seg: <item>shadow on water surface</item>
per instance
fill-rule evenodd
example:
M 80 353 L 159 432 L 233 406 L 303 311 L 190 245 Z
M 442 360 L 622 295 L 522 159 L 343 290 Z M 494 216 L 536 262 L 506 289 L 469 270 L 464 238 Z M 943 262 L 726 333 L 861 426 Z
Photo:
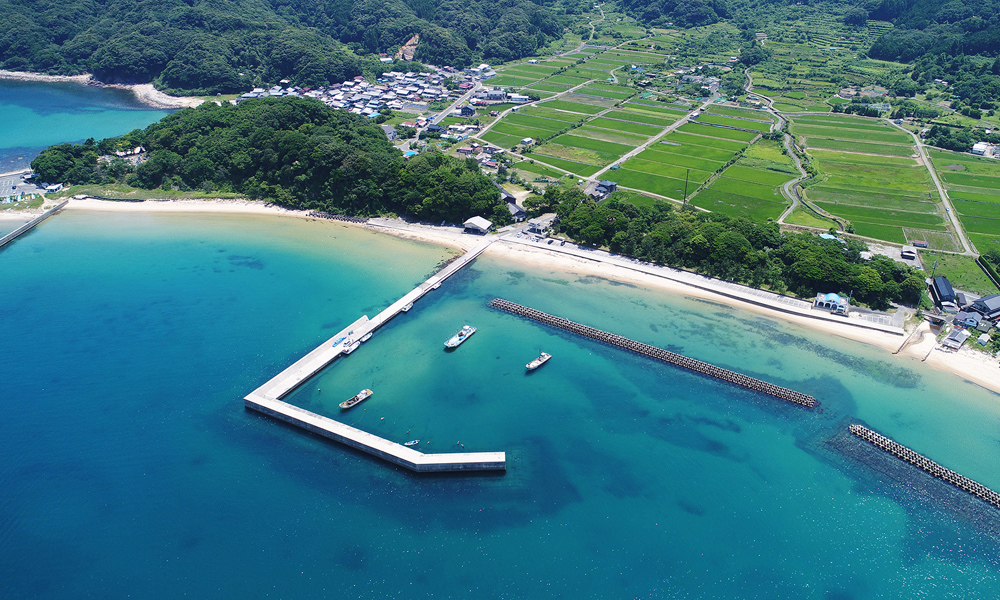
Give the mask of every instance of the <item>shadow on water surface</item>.
M 519 446 L 505 449 L 509 472 L 416 473 L 284 422 L 261 415 L 247 409 L 239 415 L 252 420 L 253 427 L 237 428 L 222 424 L 234 416 L 221 416 L 218 427 L 227 437 L 240 436 L 233 442 L 263 457 L 274 470 L 350 506 L 359 501 L 358 490 L 362 491 L 364 504 L 368 510 L 396 519 L 401 524 L 418 530 L 432 525 L 449 530 L 473 530 L 487 532 L 523 525 L 540 516 L 554 514 L 583 498 L 566 473 L 565 459 L 550 440 L 534 437 L 520 440 Z M 532 456 L 534 460 L 521 460 L 521 456 Z

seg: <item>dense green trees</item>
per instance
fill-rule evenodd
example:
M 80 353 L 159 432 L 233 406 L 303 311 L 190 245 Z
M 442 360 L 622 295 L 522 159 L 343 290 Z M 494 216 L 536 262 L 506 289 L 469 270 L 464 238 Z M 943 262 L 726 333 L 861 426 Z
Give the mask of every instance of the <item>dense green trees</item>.
M 404 163 L 401 153 L 388 142 L 382 129 L 365 118 L 330 108 L 318 101 L 302 98 L 250 100 L 237 106 L 207 103 L 198 108 L 179 111 L 142 130 L 135 130 L 122 138 L 81 145 L 62 144 L 43 151 L 31 164 L 42 180 L 51 182 L 90 183 L 120 181 L 136 187 L 235 192 L 289 206 L 364 215 L 392 211 L 431 220 L 461 221 L 478 214 L 503 225 L 511 218 L 492 181 L 481 173 L 475 161 L 454 159 L 437 152 L 425 152 Z M 133 167 L 120 160 L 98 161 L 98 156 L 137 146 L 146 148 L 145 160 Z
M 711 213 L 675 210 L 665 202 L 642 208 L 612 198 L 596 205 L 577 188 L 549 187 L 544 196 L 525 203 L 534 212 L 554 210 L 561 216 L 561 229 L 580 242 L 608 246 L 612 251 L 664 264 L 692 269 L 709 275 L 782 291 L 788 290 L 806 297 L 822 292 L 852 293 L 856 300 L 877 307 L 884 307 L 894 301 L 916 305 L 925 286 L 921 275 L 904 264 L 882 257 L 866 261 L 860 257 L 865 244 L 854 241 L 823 240 L 812 234 L 782 234 L 776 222 L 763 223 Z
M 722 0 L 623 0 L 623 7 L 637 17 L 655 26 L 662 26 L 669 22 L 684 27 L 690 27 L 710 24 L 728 16 L 728 3 Z
M 476 60 L 507 60 L 531 54 L 562 33 L 562 24 L 549 7 L 526 0 L 301 0 L 266 0 L 248 3 L 237 0 L 56 0 L 0 0 L 0 68 L 60 74 L 92 73 L 104 82 L 154 82 L 172 92 L 205 94 L 245 91 L 250 85 L 275 82 L 287 77 L 302 85 L 318 86 L 352 77 L 380 63 L 359 56 L 394 50 L 417 32 L 422 36 L 416 59 L 463 67 Z

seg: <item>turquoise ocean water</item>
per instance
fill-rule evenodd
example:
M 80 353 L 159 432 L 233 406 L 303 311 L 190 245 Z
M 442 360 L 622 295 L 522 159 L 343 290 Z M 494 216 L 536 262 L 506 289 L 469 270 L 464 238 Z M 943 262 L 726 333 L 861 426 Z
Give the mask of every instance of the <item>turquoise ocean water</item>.
M 450 251 L 338 225 L 269 217 L 66 213 L 0 252 L 3 417 L 0 421 L 0 578 L 5 598 L 822 598 L 992 598 L 998 595 L 998 513 L 887 459 L 842 434 L 847 424 L 858 420 L 995 489 L 1000 489 L 996 458 L 1000 435 L 1000 397 L 961 380 L 866 346 L 800 329 L 752 313 L 594 278 L 532 268 L 484 256 L 290 397 L 290 401 L 400 442 L 418 437 L 426 451 L 507 451 L 509 469 L 505 475 L 417 476 L 244 410 L 242 396 L 362 314 L 373 314 L 429 275 Z M 807 411 L 493 311 L 485 303 L 496 295 L 813 394 L 822 401 L 822 412 Z M 480 330 L 454 353 L 444 353 L 442 342 L 465 322 Z M 365 386 L 376 396 L 341 417 L 335 405 Z M 528 376 L 522 367 L 542 349 L 555 355 L 548 365 Z
M 57 84 L 0 80 L 0 172 L 8 172 L 27 167 L 32 159 L 42 150 L 50 145 L 66 142 L 80 142 L 92 137 L 99 140 L 124 134 L 134 129 L 144 127 L 167 115 L 168 111 L 154 110 L 138 102 L 131 93 L 123 90 L 98 88 L 71 83 Z

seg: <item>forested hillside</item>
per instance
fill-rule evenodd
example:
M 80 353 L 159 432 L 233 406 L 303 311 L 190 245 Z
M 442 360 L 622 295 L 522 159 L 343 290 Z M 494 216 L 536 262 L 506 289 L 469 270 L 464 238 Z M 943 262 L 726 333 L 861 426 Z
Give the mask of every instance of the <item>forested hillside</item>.
M 378 68 L 378 60 L 359 56 L 394 50 L 414 34 L 422 35 L 416 59 L 434 63 L 464 66 L 481 59 L 498 61 L 528 56 L 562 33 L 562 26 L 551 7 L 523 0 L 269 0 L 0 0 L 0 68 L 60 74 L 92 73 L 102 81 L 136 83 L 154 81 L 168 91 L 204 94 L 244 91 L 253 84 L 273 83 L 286 76 L 303 85 L 323 85 Z
M 481 172 L 475 161 L 450 158 L 438 152 L 425 152 L 405 162 L 399 150 L 392 147 L 381 128 L 365 118 L 304 98 L 253 100 L 239 105 L 206 103 L 196 109 L 185 109 L 124 137 L 77 145 L 63 144 L 49 148 L 31 163 L 39 179 L 77 184 L 123 182 L 133 187 L 234 192 L 296 208 L 306 208 L 363 215 L 390 211 L 432 220 L 461 221 L 478 214 L 501 224 L 509 221 L 510 215 L 493 182 Z M 118 149 L 142 146 L 147 150 L 138 167 L 119 159 L 99 160 Z

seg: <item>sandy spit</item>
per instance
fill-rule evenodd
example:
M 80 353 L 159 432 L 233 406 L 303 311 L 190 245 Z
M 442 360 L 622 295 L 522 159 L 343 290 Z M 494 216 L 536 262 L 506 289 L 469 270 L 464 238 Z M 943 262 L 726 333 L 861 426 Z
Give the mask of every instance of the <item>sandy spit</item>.
M 0 70 L 0 79 L 23 81 L 59 83 L 73 83 L 128 90 L 132 92 L 139 101 L 153 108 L 170 109 L 192 107 L 202 104 L 205 100 L 201 98 L 172 96 L 155 89 L 152 84 L 106 84 L 98 82 L 89 74 L 85 74 L 73 76 L 51 75 L 36 73 Z

